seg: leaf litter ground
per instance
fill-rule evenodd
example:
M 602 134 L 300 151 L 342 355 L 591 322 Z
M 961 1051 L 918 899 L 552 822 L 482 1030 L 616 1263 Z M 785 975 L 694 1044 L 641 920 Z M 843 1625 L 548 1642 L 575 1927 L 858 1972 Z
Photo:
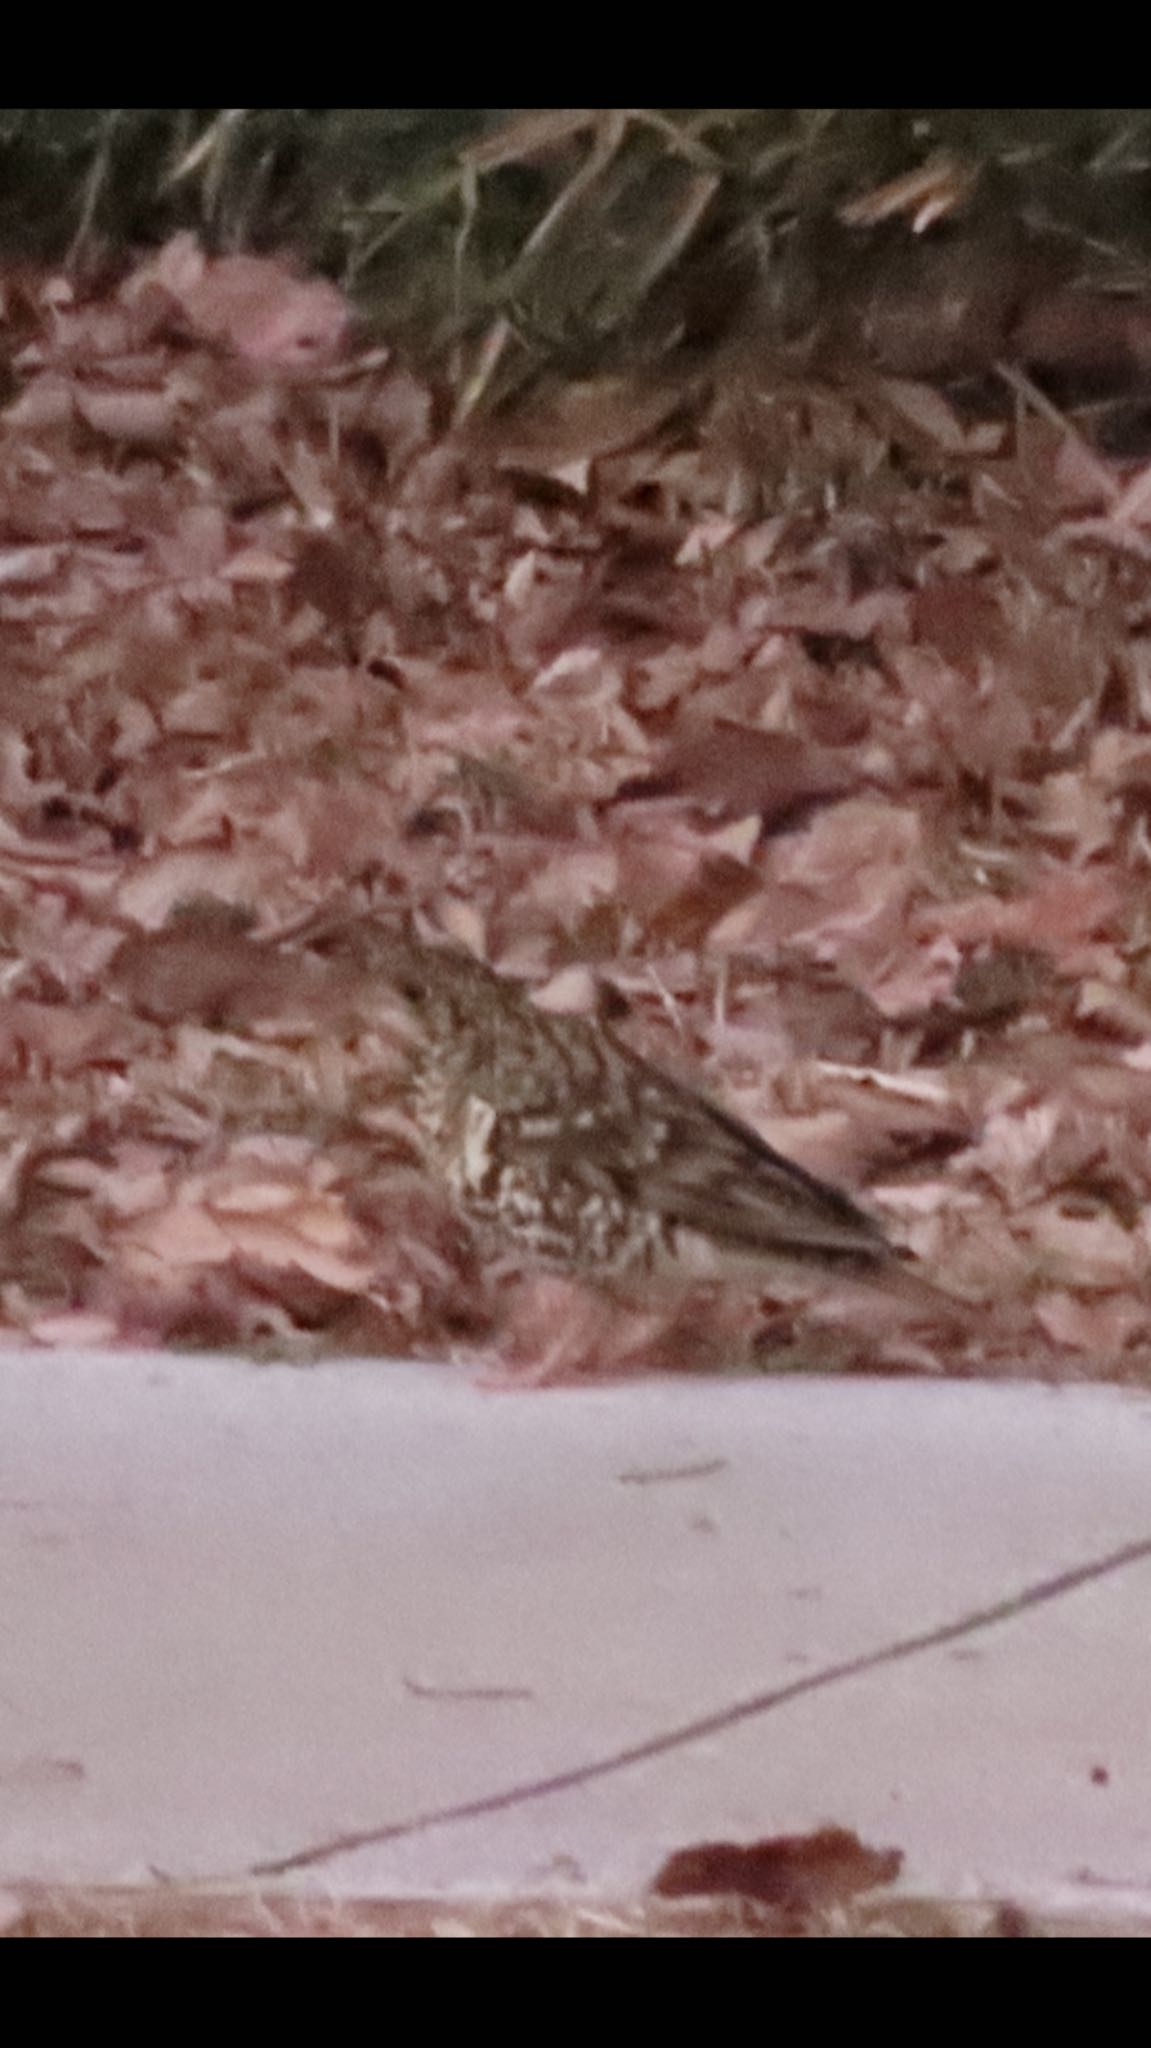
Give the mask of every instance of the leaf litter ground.
M 1151 489 L 1042 409 L 1007 421 L 965 416 L 934 388 L 863 373 L 828 383 L 747 359 L 687 393 L 617 377 L 544 393 L 510 420 L 453 431 L 418 375 L 355 338 L 337 293 L 268 258 L 207 259 L 182 237 L 99 297 L 50 275 L 7 282 L 8 396 L 0 427 L 0 938 L 0 1099 L 4 1252 L 0 1323 L 8 1343 L 168 1343 L 410 1355 L 497 1342 L 472 1248 L 417 1167 L 404 1114 L 397 1024 L 381 991 L 328 977 L 276 938 L 365 879 L 566 1008 L 612 999 L 634 1044 L 712 1090 L 794 1159 L 859 1194 L 941 1282 L 990 1306 L 969 1338 L 784 1334 L 766 1363 L 1146 1381 L 1151 1365 Z

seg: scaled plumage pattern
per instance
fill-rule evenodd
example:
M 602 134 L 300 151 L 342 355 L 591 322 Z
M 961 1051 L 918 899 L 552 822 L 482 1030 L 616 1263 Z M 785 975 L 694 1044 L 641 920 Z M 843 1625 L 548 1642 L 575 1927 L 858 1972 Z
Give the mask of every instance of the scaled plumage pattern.
M 954 1302 L 903 1265 L 878 1224 L 843 1193 L 786 1159 L 745 1124 L 639 1056 L 609 1028 L 583 1017 L 543 1012 L 523 989 L 466 953 L 374 927 L 366 945 L 362 926 L 358 950 L 409 1005 L 419 1025 L 413 1055 L 413 1109 L 429 1162 L 444 1178 L 460 1210 L 488 1241 L 539 1269 L 625 1285 L 662 1271 L 698 1281 L 753 1270 L 764 1280 L 819 1276 L 871 1281 L 935 1308 Z

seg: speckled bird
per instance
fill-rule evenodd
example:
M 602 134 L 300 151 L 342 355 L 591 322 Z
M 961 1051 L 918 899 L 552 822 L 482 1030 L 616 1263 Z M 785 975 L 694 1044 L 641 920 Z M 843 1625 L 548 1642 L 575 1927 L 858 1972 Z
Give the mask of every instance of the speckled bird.
M 877 1284 L 936 1312 L 959 1305 L 903 1264 L 879 1225 L 843 1193 L 782 1156 L 746 1124 L 645 1060 L 602 1023 L 541 1010 L 524 987 L 499 975 L 470 954 L 385 930 L 361 928 L 358 950 L 409 1005 L 418 1023 L 412 1058 L 412 1109 L 428 1160 L 482 1240 L 532 1267 L 624 1286 L 661 1273 L 694 1281 L 757 1273 L 762 1281 L 843 1277 Z

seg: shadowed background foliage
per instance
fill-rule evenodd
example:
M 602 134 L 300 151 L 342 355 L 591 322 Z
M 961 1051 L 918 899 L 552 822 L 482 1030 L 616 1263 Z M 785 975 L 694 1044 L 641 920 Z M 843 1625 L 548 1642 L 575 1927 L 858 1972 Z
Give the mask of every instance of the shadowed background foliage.
M 0 109 L 0 252 L 12 259 L 59 262 L 96 281 L 179 229 L 194 229 L 211 251 L 290 249 L 348 289 L 372 330 L 442 363 L 456 389 L 495 402 L 549 370 L 578 378 L 621 364 L 698 362 L 747 327 L 775 346 L 834 342 L 846 323 L 884 368 L 913 375 L 959 371 L 996 353 L 1030 291 L 1072 288 L 1119 299 L 1145 296 L 1151 271 L 1151 115 L 1146 110 L 271 109 Z M 970 298 L 981 301 L 981 315 L 963 314 L 939 361 L 925 341 Z

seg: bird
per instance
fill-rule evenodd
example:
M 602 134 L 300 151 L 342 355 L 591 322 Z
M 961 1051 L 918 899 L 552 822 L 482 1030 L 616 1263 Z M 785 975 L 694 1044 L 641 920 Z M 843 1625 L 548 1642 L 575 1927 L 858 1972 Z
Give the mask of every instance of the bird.
M 848 1195 L 781 1154 L 744 1121 L 640 1055 L 606 1022 L 541 1010 L 523 986 L 454 944 L 431 944 L 413 932 L 362 921 L 351 946 L 404 1002 L 416 1025 L 410 1056 L 411 1111 L 426 1163 L 439 1177 L 482 1246 L 520 1260 L 529 1270 L 575 1276 L 624 1291 L 660 1277 L 707 1283 L 751 1275 L 769 1285 L 843 1280 L 883 1289 L 934 1315 L 964 1306 L 906 1264 L 878 1222 Z

